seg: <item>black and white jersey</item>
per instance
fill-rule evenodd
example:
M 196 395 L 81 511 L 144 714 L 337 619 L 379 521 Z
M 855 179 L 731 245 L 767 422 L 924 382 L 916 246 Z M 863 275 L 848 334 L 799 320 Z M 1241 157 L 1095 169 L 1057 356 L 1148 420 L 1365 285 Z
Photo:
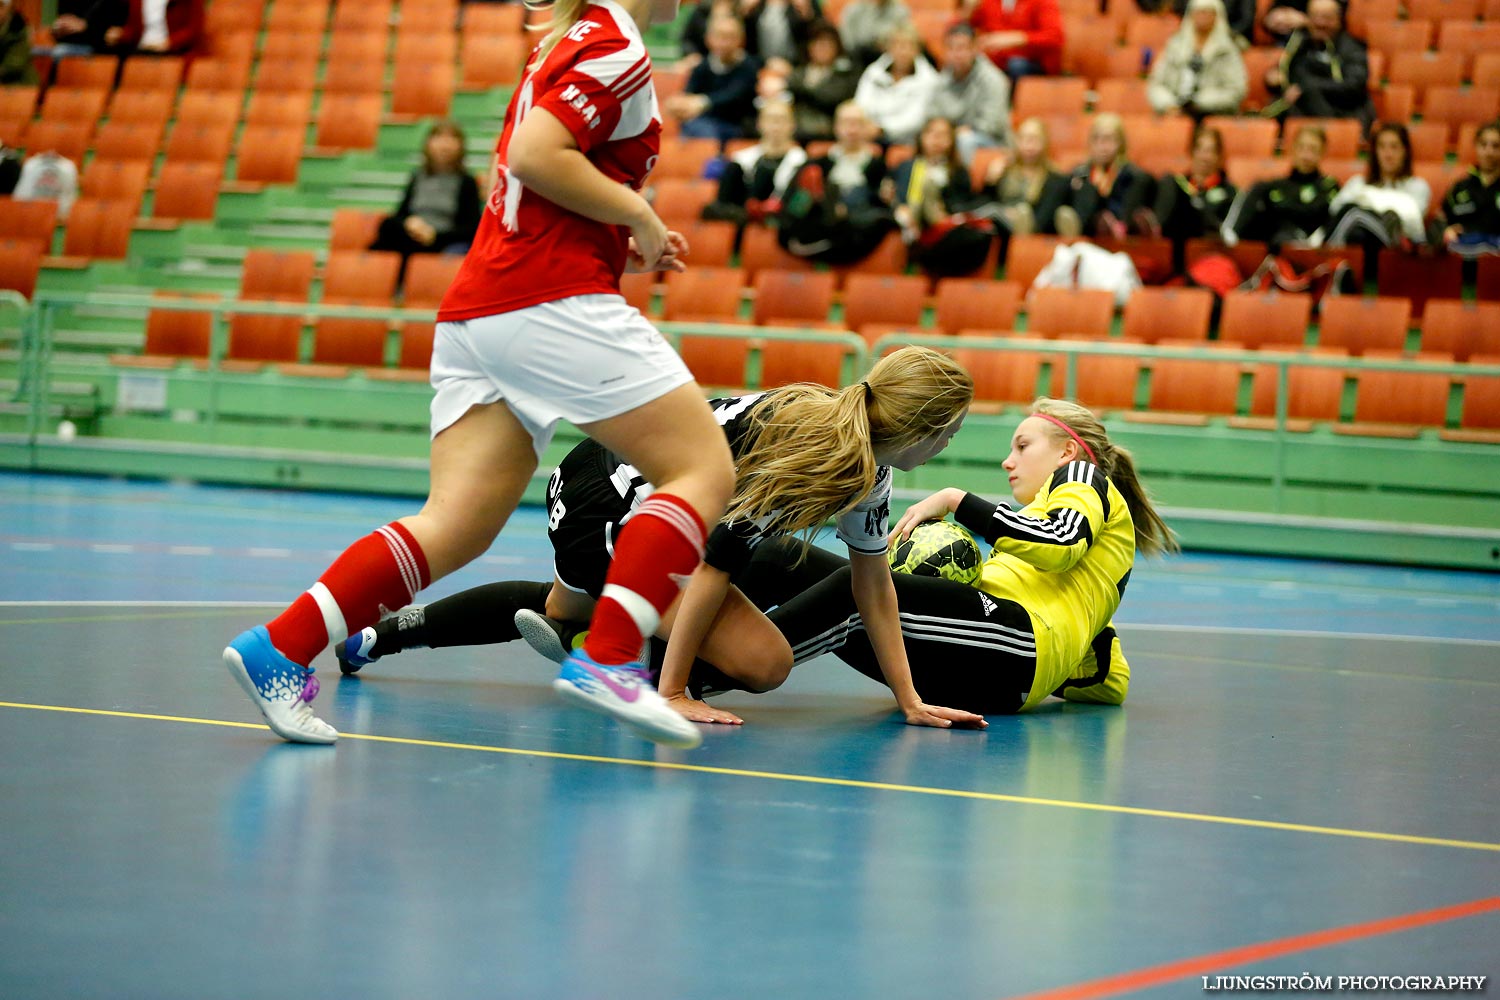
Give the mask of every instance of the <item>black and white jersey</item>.
M 870 492 L 836 518 L 836 534 L 854 553 L 876 555 L 886 552 L 893 471 L 887 465 L 877 468 L 875 483 Z M 754 549 L 762 540 L 784 534 L 776 529 L 777 511 L 760 518 L 716 525 L 706 544 L 705 562 L 732 574 L 745 565 Z M 610 483 L 620 506 L 618 518 L 612 519 L 615 532 L 654 490 L 636 468 L 602 447 L 596 446 L 598 454 L 597 472 Z M 737 463 L 747 448 L 754 424 L 768 398 L 762 393 L 709 400 L 710 407 L 723 429 Z

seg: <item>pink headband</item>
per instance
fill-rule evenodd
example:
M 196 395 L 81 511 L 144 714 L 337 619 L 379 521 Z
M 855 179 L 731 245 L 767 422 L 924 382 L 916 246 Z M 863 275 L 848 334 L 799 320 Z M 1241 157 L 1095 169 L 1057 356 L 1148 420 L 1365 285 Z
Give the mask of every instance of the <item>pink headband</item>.
M 1053 416 L 1043 412 L 1035 411 L 1032 415 L 1049 421 L 1064 431 L 1073 441 L 1077 443 L 1088 456 L 1093 464 L 1098 465 L 1098 460 L 1086 442 L 1068 425 L 1063 421 Z

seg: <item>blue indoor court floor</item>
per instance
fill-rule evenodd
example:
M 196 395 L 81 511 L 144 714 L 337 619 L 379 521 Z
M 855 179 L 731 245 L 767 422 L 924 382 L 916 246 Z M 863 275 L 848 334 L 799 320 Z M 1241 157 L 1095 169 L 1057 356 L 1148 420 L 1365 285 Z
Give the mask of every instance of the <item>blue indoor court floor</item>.
M 886 691 L 829 657 L 799 668 L 779 692 L 722 698 L 747 724 L 710 730 L 698 751 L 660 750 L 553 699 L 552 666 L 522 645 L 405 653 L 343 680 L 325 656 L 318 710 L 345 735 L 334 749 L 281 744 L 265 727 L 218 660 L 226 639 L 278 611 L 353 538 L 416 508 L 415 500 L 0 474 L 0 999 L 328 998 L 610 1000 L 1202 997 L 1202 976 L 1496 976 L 1500 964 L 1500 575 L 1200 554 L 1138 564 L 1118 622 L 1134 676 L 1125 708 L 1054 704 L 971 733 L 901 726 Z M 429 598 L 492 579 L 551 575 L 542 514 L 524 510 L 482 560 L 432 588 Z

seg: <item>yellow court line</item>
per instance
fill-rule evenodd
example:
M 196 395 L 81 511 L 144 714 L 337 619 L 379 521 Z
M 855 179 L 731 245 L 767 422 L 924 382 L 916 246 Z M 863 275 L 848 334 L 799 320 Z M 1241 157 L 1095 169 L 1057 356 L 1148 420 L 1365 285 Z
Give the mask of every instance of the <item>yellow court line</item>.
M 1500 844 L 1359 830 L 1136 807 L 921 786 L 658 761 L 352 733 L 340 733 L 340 739 L 412 746 L 521 756 L 546 759 L 643 767 L 664 770 L 924 795 L 1177 820 L 1367 840 L 1500 852 Z M 265 725 L 222 720 L 0 701 L 0 708 L 10 708 L 236 728 L 268 730 Z

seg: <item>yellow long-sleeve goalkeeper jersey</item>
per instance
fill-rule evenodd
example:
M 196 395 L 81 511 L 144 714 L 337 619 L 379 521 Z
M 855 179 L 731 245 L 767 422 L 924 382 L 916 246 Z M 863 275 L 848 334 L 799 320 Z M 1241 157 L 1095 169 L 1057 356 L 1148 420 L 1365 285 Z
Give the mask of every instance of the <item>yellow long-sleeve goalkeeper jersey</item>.
M 1055 693 L 1072 700 L 1120 704 L 1128 691 L 1129 670 L 1111 622 L 1129 577 L 1135 554 L 1135 533 L 1132 518 L 1123 497 L 1097 465 L 1077 460 L 1059 468 L 1030 504 L 1018 511 L 967 493 L 955 515 L 959 522 L 994 546 L 975 585 L 992 596 L 1019 604 L 1030 614 L 1036 642 L 1036 677 L 1022 710 L 1029 708 Z

